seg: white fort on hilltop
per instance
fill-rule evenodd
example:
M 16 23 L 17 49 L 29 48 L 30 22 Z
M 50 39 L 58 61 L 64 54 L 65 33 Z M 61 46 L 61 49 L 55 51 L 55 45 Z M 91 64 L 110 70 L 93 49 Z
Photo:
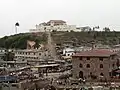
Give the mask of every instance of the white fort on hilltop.
M 77 28 L 76 25 L 67 25 L 65 21 L 61 20 L 51 20 L 46 23 L 44 22 L 45 23 L 40 23 L 38 26 L 37 24 L 35 29 L 30 29 L 30 32 L 39 32 L 52 31 L 69 31 L 67 32 L 74 31 L 81 31 L 80 28 Z

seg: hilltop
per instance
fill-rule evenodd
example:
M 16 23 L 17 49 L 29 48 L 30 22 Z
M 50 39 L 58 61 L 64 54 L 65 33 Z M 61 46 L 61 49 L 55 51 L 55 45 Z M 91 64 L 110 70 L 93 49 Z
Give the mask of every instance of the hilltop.
M 19 33 L 21 34 L 10 35 L 12 36 L 7 36 L 0 38 L 0 46 L 1 48 L 5 48 L 10 49 L 8 48 L 22 49 L 26 49 L 27 44 L 27 40 L 31 40 L 36 42 L 36 45 L 34 46 L 38 47 L 41 42 L 42 44 L 46 43 L 47 39 L 47 37 L 45 33 L 36 33 L 38 34 L 32 33 Z

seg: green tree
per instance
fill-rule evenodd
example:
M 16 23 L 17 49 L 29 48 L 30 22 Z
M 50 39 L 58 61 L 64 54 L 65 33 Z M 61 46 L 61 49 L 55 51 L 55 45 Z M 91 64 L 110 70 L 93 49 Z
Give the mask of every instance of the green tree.
M 106 32 L 110 32 L 110 28 L 108 27 L 106 27 L 102 29 Z
M 4 61 L 14 61 L 15 54 L 11 51 L 9 51 L 7 50 L 3 58 Z

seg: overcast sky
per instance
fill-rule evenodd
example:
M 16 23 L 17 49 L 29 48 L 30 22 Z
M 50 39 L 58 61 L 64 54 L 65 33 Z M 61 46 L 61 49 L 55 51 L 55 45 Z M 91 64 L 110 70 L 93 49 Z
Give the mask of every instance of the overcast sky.
M 15 28 L 14 24 L 17 22 L 19 22 L 20 26 L 18 30 L 18 32 L 26 32 L 30 30 L 28 29 L 35 28 L 35 25 L 40 23 L 42 22 L 46 22 L 52 19 L 56 19 L 60 20 L 61 19 L 67 21 L 68 24 L 71 24 L 81 26 L 95 26 L 99 25 L 101 27 L 109 27 L 116 30 L 120 30 L 120 0 L 0 0 L 0 36 L 10 35 L 15 33 Z

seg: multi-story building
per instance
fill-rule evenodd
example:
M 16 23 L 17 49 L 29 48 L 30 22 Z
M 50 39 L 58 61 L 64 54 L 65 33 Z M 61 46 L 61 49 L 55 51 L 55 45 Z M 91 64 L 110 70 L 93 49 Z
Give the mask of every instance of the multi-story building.
M 120 44 L 112 46 L 111 50 L 114 52 L 120 52 Z
M 75 50 L 71 48 L 67 48 L 63 49 L 63 55 L 68 56 L 72 56 L 75 52 Z
M 27 60 L 39 60 L 43 58 L 44 58 L 44 56 L 48 55 L 45 53 L 42 52 L 44 51 L 33 49 L 35 50 L 29 50 L 25 49 L 27 50 L 17 50 L 13 51 L 15 52 L 15 59 L 18 60 L 24 60 L 22 61 Z
M 82 46 L 80 47 L 76 47 L 74 48 L 75 52 L 88 51 L 92 50 L 92 47 Z
M 6 50 L 4 49 L 0 49 L 0 61 L 3 60 L 4 55 L 5 57 Z
M 72 56 L 73 73 L 73 77 L 76 78 L 83 78 L 87 80 L 93 80 L 93 79 L 97 80 L 101 79 L 101 78 L 105 80 L 109 80 L 112 74 L 111 75 L 112 70 L 118 67 L 117 64 L 118 66 L 117 61 L 118 63 L 117 54 L 114 52 L 112 52 L 108 50 L 103 50 L 103 49 L 101 50 L 99 49 L 97 50 L 83 51 Z
M 35 29 L 30 29 L 30 32 L 39 32 L 52 31 L 80 31 L 80 29 L 76 28 L 76 25 L 67 25 L 65 21 L 61 20 L 51 20 L 46 23 L 45 22 L 38 25 L 37 24 Z
M 71 48 L 64 48 L 63 51 L 63 57 L 62 55 L 63 59 L 71 59 L 72 57 L 73 54 L 74 56 L 75 50 Z

